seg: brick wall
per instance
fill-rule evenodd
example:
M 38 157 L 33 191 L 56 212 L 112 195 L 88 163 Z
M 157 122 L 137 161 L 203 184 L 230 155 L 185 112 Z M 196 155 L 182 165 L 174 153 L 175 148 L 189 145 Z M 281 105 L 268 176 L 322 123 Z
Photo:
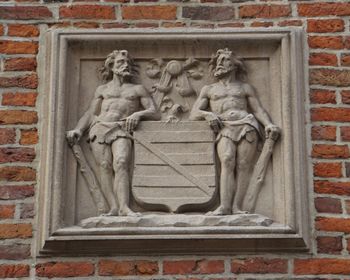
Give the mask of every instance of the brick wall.
M 0 2 L 0 226 L 0 278 L 33 279 L 76 277 L 80 279 L 176 279 L 340 279 L 350 279 L 350 160 L 349 146 L 350 136 L 350 36 L 349 32 L 350 4 L 347 0 L 319 1 L 258 0 L 254 1 L 218 0 L 106 0 L 102 2 L 91 0 L 82 1 L 70 0 L 6 0 Z M 40 116 L 38 100 L 46 93 L 37 89 L 41 82 L 36 71 L 37 65 L 41 58 L 40 47 L 45 31 L 49 28 L 155 28 L 159 27 L 172 28 L 182 27 L 219 28 L 228 27 L 234 29 L 250 27 L 265 28 L 277 27 L 300 26 L 308 33 L 306 45 L 309 58 L 309 87 L 305 106 L 309 108 L 307 129 L 313 142 L 309 146 L 309 164 L 315 179 L 308 187 L 313 195 L 311 199 L 311 213 L 313 244 L 311 254 L 265 254 L 247 255 L 134 257 L 68 258 L 36 259 L 33 254 L 34 238 L 36 234 L 34 204 L 37 194 L 38 153 L 40 142 L 38 135 Z

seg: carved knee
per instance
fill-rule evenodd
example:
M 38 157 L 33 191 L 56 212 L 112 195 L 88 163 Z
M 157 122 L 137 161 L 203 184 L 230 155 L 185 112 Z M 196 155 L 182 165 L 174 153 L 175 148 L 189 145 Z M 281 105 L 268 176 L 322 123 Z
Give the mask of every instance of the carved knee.
M 126 170 L 128 167 L 128 161 L 124 158 L 116 158 L 113 162 L 113 169 L 116 171 L 122 170 Z
M 235 167 L 235 156 L 231 154 L 223 154 L 220 158 L 221 163 L 222 167 L 224 167 L 228 169 L 232 169 L 232 171 Z
M 104 160 L 100 163 L 100 167 L 106 170 L 112 170 L 112 167 L 110 162 L 106 160 Z
M 250 163 L 252 162 L 246 159 L 240 159 L 237 163 L 237 170 L 246 170 L 250 168 L 252 163 Z

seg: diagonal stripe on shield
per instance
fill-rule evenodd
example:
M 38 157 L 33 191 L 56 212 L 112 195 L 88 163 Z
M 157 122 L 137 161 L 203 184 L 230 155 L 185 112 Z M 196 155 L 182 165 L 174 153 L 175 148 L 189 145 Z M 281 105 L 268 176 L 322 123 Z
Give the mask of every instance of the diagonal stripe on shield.
M 176 212 L 190 205 L 203 205 L 212 200 L 215 192 L 216 180 L 214 134 L 206 122 L 196 121 L 192 121 L 175 123 L 153 122 L 149 121 L 147 122 L 142 122 L 138 128 L 134 133 L 134 165 L 132 185 L 132 190 L 135 200 L 147 209 L 148 208 L 155 210 L 157 205 L 159 209 L 166 209 L 171 212 Z

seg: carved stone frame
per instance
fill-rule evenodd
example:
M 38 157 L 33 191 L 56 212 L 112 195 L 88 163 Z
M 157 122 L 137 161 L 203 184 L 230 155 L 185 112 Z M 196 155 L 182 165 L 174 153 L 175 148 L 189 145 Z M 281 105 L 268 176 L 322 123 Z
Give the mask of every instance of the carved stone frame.
M 308 178 L 308 165 L 306 149 L 304 95 L 305 89 L 303 55 L 303 37 L 300 29 L 276 29 L 265 31 L 251 29 L 243 30 L 222 29 L 209 31 L 185 29 L 173 30 L 145 30 L 135 29 L 111 31 L 100 30 L 96 31 L 87 30 L 77 31 L 56 30 L 46 35 L 45 62 L 40 70 L 42 83 L 41 88 L 45 95 L 41 100 L 42 117 L 41 140 L 41 161 L 38 203 L 38 231 L 37 255 L 52 255 L 153 254 L 192 254 L 258 252 L 299 252 L 306 251 L 310 248 L 309 239 Z M 63 154 L 67 146 L 65 142 L 65 127 L 66 109 L 65 100 L 67 67 L 70 44 L 75 42 L 96 41 L 103 42 L 117 40 L 158 40 L 166 37 L 171 40 L 201 38 L 220 41 L 231 40 L 255 40 L 262 44 L 266 42 L 273 42 L 279 45 L 279 51 L 281 67 L 280 100 L 283 113 L 283 126 L 285 146 L 283 161 L 285 165 L 284 172 L 286 185 L 281 202 L 284 206 L 284 225 L 271 228 L 247 227 L 228 227 L 196 230 L 196 229 L 167 228 L 159 229 L 144 228 L 124 229 L 85 229 L 65 227 L 61 211 L 64 198 L 62 194 L 62 181 L 64 161 Z

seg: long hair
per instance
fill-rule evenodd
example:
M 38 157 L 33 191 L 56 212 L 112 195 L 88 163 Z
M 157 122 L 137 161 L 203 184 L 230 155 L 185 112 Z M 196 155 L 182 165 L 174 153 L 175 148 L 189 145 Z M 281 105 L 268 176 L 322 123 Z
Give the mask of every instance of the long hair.
M 131 76 L 132 77 L 138 73 L 137 67 L 138 67 L 130 57 L 127 50 L 114 50 L 113 52 L 109 54 L 104 62 L 104 64 L 99 70 L 100 73 L 102 77 L 103 82 L 108 82 L 112 80 L 113 78 L 113 72 L 112 70 L 114 65 L 115 59 L 118 55 L 122 55 L 127 57 L 128 65 L 129 63 Z
M 229 55 L 235 67 L 235 71 L 236 77 L 239 81 L 245 82 L 247 79 L 247 68 L 243 60 L 239 58 L 231 51 L 227 48 L 223 49 L 221 49 L 217 50 L 216 54 L 213 54 L 209 62 L 209 68 L 212 73 L 214 73 L 216 68 L 217 62 L 218 59 L 220 55 L 225 54 Z

